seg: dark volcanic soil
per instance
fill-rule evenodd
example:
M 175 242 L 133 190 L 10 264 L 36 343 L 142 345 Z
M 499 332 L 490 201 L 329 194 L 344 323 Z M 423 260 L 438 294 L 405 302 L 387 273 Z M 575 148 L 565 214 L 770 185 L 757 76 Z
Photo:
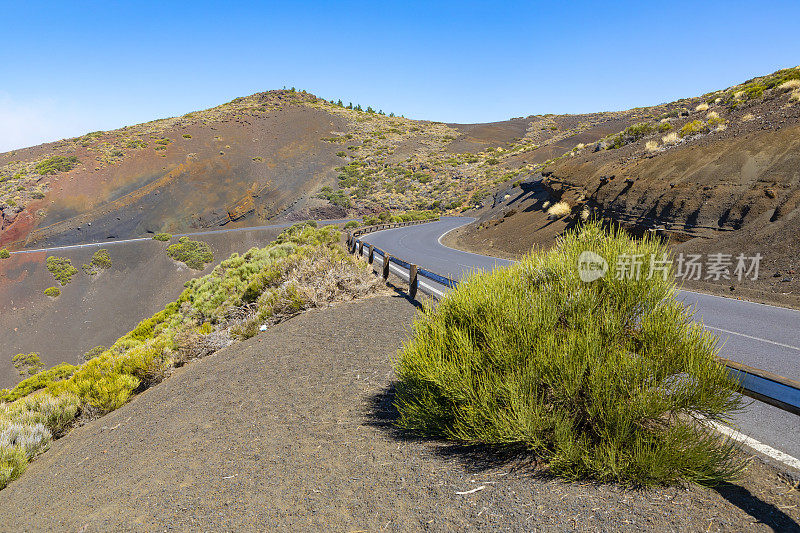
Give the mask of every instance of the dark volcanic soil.
M 209 243 L 214 253 L 214 261 L 202 271 L 194 271 L 166 256 L 167 243 L 151 240 L 106 245 L 113 264 L 111 269 L 92 276 L 85 275 L 81 268 L 101 246 L 13 255 L 0 263 L 0 330 L 2 337 L 0 344 L 0 388 L 9 387 L 22 379 L 13 367 L 11 360 L 16 353 L 37 351 L 47 368 L 62 362 L 78 364 L 86 351 L 98 345 L 108 346 L 133 328 L 141 320 L 149 317 L 179 296 L 186 281 L 209 272 L 215 265 L 235 252 L 244 252 L 254 246 L 263 246 L 275 238 L 280 229 L 262 229 L 203 235 L 192 238 Z M 78 272 L 68 286 L 60 287 L 62 296 L 52 299 L 43 294 L 45 288 L 59 285 L 46 268 L 45 261 L 48 255 L 70 258 Z
M 468 453 L 441 443 L 408 439 L 392 430 L 390 359 L 401 346 L 416 310 L 401 296 L 384 296 L 307 313 L 176 371 L 174 375 L 115 412 L 79 428 L 53 444 L 52 449 L 32 463 L 25 474 L 3 491 L 0 500 L 0 531 L 264 531 L 455 531 L 478 530 L 539 531 L 797 531 L 800 518 L 800 495 L 767 467 L 756 462 L 741 486 L 631 491 L 611 486 L 566 483 L 537 476 L 520 461 L 491 459 L 479 452 Z

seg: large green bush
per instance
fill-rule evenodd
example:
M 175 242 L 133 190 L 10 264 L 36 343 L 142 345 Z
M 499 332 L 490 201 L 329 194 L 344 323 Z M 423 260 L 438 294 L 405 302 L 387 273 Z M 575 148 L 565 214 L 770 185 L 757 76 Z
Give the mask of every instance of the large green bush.
M 473 444 L 523 447 L 550 467 L 552 472 L 569 479 L 590 479 L 644 485 L 691 481 L 709 484 L 735 476 L 741 469 L 733 444 L 709 429 L 708 420 L 724 420 L 740 406 L 735 386 L 717 357 L 717 338 L 691 319 L 689 313 L 676 298 L 672 272 L 651 274 L 648 259 L 652 254 L 660 261 L 667 250 L 655 240 L 634 241 L 619 231 L 608 232 L 592 223 L 578 232 L 569 233 L 548 253 L 533 253 L 512 267 L 470 277 L 434 308 L 425 309 L 414 325 L 414 336 L 396 360 L 398 425 L 413 432 Z M 612 266 L 606 276 L 587 284 L 579 278 L 578 257 L 586 250 L 600 255 Z M 643 259 L 639 279 L 615 276 L 615 264 L 633 255 Z
M 35 167 L 36 172 L 42 175 L 51 174 L 55 174 L 68 171 L 74 168 L 79 162 L 76 156 L 53 156 L 38 163 Z

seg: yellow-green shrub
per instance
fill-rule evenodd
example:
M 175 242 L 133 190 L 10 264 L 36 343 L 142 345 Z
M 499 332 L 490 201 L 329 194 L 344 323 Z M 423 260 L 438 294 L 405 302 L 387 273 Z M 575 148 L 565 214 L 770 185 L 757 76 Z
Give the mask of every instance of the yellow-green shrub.
M 62 363 L 47 370 L 34 375 L 22 381 L 9 391 L 7 388 L 0 391 L 0 402 L 12 402 L 29 394 L 35 391 L 46 387 L 55 381 L 59 381 L 70 377 L 78 367 L 66 363 Z
M 699 120 L 694 120 L 686 124 L 681 128 L 680 133 L 682 137 L 704 133 L 708 132 L 708 127 L 703 121 Z

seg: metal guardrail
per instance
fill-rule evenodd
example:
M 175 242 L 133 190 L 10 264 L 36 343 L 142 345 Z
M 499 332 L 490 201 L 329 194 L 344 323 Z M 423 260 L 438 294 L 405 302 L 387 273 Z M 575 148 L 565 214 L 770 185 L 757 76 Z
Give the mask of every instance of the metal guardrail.
M 800 382 L 763 370 L 726 359 L 719 359 L 727 367 L 730 374 L 739 384 L 741 393 L 749 397 L 793 414 L 800 416 Z M 384 280 L 388 279 L 392 263 L 408 271 L 409 295 L 414 299 L 419 290 L 439 300 L 445 293 L 433 287 L 420 283 L 420 276 L 447 288 L 453 288 L 458 285 L 458 281 L 422 268 L 414 264 L 392 256 L 385 251 L 361 240 L 356 236 L 375 231 L 430 221 L 416 221 L 411 223 L 382 224 L 359 229 L 369 231 L 348 232 L 347 239 L 348 248 L 351 253 L 357 253 L 359 257 L 363 256 L 366 246 L 368 263 L 373 265 L 376 254 L 381 256 L 382 276 Z

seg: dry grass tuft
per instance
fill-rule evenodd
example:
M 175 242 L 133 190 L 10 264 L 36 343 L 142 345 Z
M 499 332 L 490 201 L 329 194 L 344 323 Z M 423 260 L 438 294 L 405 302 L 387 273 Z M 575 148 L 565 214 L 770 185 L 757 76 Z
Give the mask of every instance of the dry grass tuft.
M 697 105 L 695 109 L 695 111 L 700 112 L 708 110 L 709 106 L 707 103 L 702 103 L 698 105 Z
M 662 142 L 666 145 L 677 144 L 679 141 L 679 136 L 677 132 L 672 132 L 661 138 Z
M 555 218 L 559 218 L 563 217 L 567 215 L 571 212 L 571 206 L 565 201 L 559 201 L 547 209 L 548 215 Z
M 785 82 L 779 85 L 778 89 L 785 91 L 800 89 L 800 79 L 793 79 Z
M 650 152 L 654 152 L 658 151 L 659 147 L 658 142 L 654 140 L 650 140 L 646 142 L 645 147 L 646 151 Z
M 741 117 L 741 121 L 743 122 L 747 122 L 751 121 L 755 119 L 755 116 L 751 113 L 747 113 Z

